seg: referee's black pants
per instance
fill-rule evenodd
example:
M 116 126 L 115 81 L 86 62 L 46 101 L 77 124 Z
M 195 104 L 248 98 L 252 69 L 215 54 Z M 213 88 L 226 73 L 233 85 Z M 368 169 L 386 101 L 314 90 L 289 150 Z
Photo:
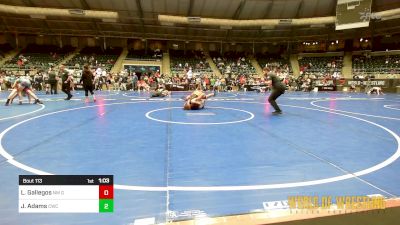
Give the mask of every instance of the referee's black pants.
M 63 84 L 62 86 L 62 90 L 66 95 L 67 93 L 67 98 L 69 98 L 69 100 L 72 96 L 71 91 L 70 93 L 71 89 L 69 82 L 68 84 Z
M 268 101 L 277 112 L 281 112 L 281 110 L 276 102 L 276 100 L 280 95 L 284 94 L 285 90 L 281 89 L 273 89 L 268 99 Z

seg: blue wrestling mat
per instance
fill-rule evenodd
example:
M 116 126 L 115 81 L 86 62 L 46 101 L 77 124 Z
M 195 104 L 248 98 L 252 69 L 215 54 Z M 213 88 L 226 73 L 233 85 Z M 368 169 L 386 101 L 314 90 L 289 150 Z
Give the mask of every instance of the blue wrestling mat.
M 213 217 L 264 211 L 270 209 L 277 202 L 285 202 L 289 196 L 306 195 L 323 196 L 366 195 L 379 194 L 390 198 L 400 196 L 400 146 L 400 95 L 390 94 L 377 96 L 353 93 L 316 93 L 288 92 L 276 100 L 283 110 L 283 115 L 271 116 L 272 109 L 267 100 L 269 93 L 221 93 L 207 101 L 204 110 L 186 111 L 182 109 L 185 92 L 177 92 L 166 98 L 149 98 L 148 93 L 120 92 L 97 92 L 98 102 L 85 103 L 83 93 L 76 93 L 71 101 L 64 101 L 65 95 L 38 95 L 46 104 L 40 105 L 29 104 L 4 106 L 4 100 L 9 93 L 2 92 L 0 110 L 0 180 L 0 225 L 29 224 L 55 224 L 59 225 L 82 224 L 134 224 L 135 220 L 149 218 L 159 223 L 189 219 L 199 216 Z M 19 174 L 114 174 L 114 214 L 18 214 L 18 178 Z

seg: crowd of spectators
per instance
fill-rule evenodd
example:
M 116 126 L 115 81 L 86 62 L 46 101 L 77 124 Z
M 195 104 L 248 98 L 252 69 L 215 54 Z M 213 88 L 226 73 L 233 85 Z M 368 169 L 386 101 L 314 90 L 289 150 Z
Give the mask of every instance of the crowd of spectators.
M 248 77 L 256 75 L 256 70 L 252 65 L 251 61 L 250 60 L 249 54 L 240 52 L 226 52 L 222 55 L 218 52 L 210 52 L 210 56 L 211 56 L 213 61 L 216 65 L 219 70 L 220 70 L 221 74 L 225 74 L 233 76 L 244 76 Z
M 314 75 L 317 77 L 324 76 L 327 74 L 336 74 L 341 72 L 343 65 L 343 57 L 304 57 L 300 59 L 299 58 L 300 73 L 302 74 L 306 73 L 306 72 Z
M 104 50 L 89 47 L 82 49 L 79 53 L 66 63 L 67 69 L 74 78 L 74 83 L 78 88 L 83 64 L 89 64 L 93 71 L 96 90 L 148 91 L 161 83 L 177 90 L 193 90 L 200 85 L 203 90 L 227 91 L 246 90 L 253 86 L 268 86 L 264 77 L 257 75 L 248 55 L 235 52 L 227 52 L 222 55 L 217 52 L 210 52 L 210 56 L 222 74 L 221 76 L 214 74 L 207 60 L 206 54 L 201 51 L 185 51 L 170 50 L 171 74 L 161 74 L 159 70 L 149 71 L 131 71 L 127 69 L 117 73 L 111 73 L 110 70 L 123 49 L 119 48 Z M 300 76 L 296 78 L 293 77 L 289 61 L 279 56 L 256 55 L 258 62 L 262 68 L 267 67 L 276 70 L 276 74 L 289 90 L 311 91 L 318 85 L 333 85 L 341 79 L 342 57 L 305 57 L 299 60 L 300 68 Z M 29 46 L 9 62 L 25 70 L 19 70 L 1 69 L 0 78 L 0 88 L 4 90 L 11 87 L 12 83 L 21 75 L 30 77 L 35 90 L 46 90 L 49 74 L 49 70 L 67 54 L 75 49 L 71 47 L 66 47 L 62 49 L 58 49 L 53 46 Z M 377 56 L 372 59 L 365 56 L 355 56 L 353 60 L 354 74 L 367 72 L 372 68 L 378 67 L 387 73 L 390 69 L 399 71 L 400 65 L 400 56 Z M 162 57 L 162 53 L 158 51 L 151 51 L 152 57 Z M 33 54 L 39 54 L 43 57 L 53 60 L 40 60 Z M 53 68 L 57 74 L 59 68 Z M 357 76 L 357 79 L 362 79 L 362 76 Z
M 172 74 L 188 74 L 190 79 L 193 75 L 198 76 L 196 75 L 212 74 L 212 69 L 207 61 L 206 56 L 203 51 L 190 51 L 174 50 L 170 50 L 170 66 Z
M 376 56 L 365 55 L 361 56 L 353 56 L 353 64 L 352 68 L 354 76 L 360 77 L 364 77 L 368 75 L 377 74 L 381 74 L 386 76 L 386 78 L 396 78 L 396 74 L 400 74 L 400 56 L 398 55 Z
M 280 56 L 267 54 L 266 53 L 256 54 L 257 60 L 261 68 L 270 67 L 277 67 L 281 68 L 282 73 L 290 74 L 293 73 L 289 60 Z
M 62 48 L 52 45 L 29 45 L 18 54 L 10 60 L 6 62 L 2 65 L 1 69 L 6 70 L 45 70 L 52 66 L 57 64 L 64 59 L 64 57 L 71 53 L 75 49 L 70 46 L 65 46 Z
M 100 67 L 106 71 L 110 71 L 113 66 L 118 58 L 122 51 L 122 48 L 118 47 L 115 48 L 103 49 L 96 47 L 86 47 L 82 49 L 82 50 L 66 63 L 67 68 L 82 69 L 83 65 L 87 64 L 94 68 Z
M 33 88 L 39 91 L 46 90 L 49 76 L 49 70 L 52 69 L 58 74 L 58 68 L 54 68 L 66 55 L 74 50 L 74 48 L 67 46 L 61 49 L 54 46 L 47 46 L 43 45 L 39 46 L 34 45 L 30 45 L 10 61 L 5 64 L 1 69 L 0 85 L 2 89 L 9 89 L 18 76 L 26 76 L 31 80 Z M 96 47 L 87 47 L 82 50 L 70 60 L 66 64 L 67 71 L 73 76 L 75 85 L 78 85 L 81 75 L 83 65 L 87 64 L 90 65 L 96 75 L 96 86 L 98 89 L 103 88 L 103 83 L 107 89 L 119 89 L 123 80 L 123 77 L 114 77 L 110 72 L 111 69 L 119 55 L 121 54 L 122 48 L 118 48 L 108 49 L 104 51 Z M 117 81 L 117 85 L 113 81 Z

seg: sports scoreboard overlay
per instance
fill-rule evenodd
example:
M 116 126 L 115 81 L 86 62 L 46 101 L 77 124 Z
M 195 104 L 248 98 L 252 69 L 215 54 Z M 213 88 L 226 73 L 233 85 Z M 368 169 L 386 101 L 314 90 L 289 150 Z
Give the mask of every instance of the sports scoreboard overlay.
M 114 198 L 113 175 L 19 175 L 19 212 L 22 213 L 110 213 L 114 211 Z

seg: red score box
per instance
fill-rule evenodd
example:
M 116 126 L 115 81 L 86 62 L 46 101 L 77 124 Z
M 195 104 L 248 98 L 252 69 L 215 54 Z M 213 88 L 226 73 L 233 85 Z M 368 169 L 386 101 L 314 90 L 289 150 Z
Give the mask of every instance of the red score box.
M 113 199 L 113 189 L 114 191 L 113 185 L 100 185 L 99 188 L 99 199 Z

